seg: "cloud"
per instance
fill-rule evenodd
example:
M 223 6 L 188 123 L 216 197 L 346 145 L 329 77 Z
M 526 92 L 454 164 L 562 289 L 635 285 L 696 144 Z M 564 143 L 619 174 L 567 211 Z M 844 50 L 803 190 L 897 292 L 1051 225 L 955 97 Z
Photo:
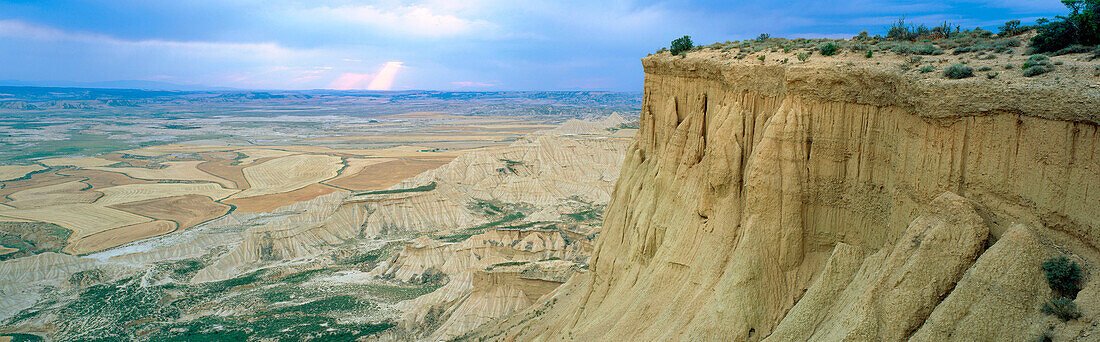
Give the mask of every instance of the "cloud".
M 243 57 L 249 59 L 282 59 L 305 55 L 303 52 L 285 48 L 273 43 L 240 43 L 199 41 L 147 40 L 127 40 L 101 34 L 67 31 L 61 30 L 46 26 L 30 24 L 19 20 L 0 20 L 0 37 L 4 37 L 37 41 L 82 43 L 100 45 L 111 45 L 122 48 L 149 49 L 163 49 L 186 54 L 215 57 Z
M 296 11 L 293 16 L 306 19 L 316 19 L 325 21 L 338 20 L 352 24 L 382 31 L 388 33 L 395 33 L 429 37 L 447 37 L 471 34 L 475 32 L 493 30 L 496 26 L 484 20 L 476 20 L 461 18 L 454 15 L 437 13 L 429 7 L 417 6 L 403 6 L 388 10 L 369 5 L 361 6 L 349 6 L 330 7 L 325 6 Z

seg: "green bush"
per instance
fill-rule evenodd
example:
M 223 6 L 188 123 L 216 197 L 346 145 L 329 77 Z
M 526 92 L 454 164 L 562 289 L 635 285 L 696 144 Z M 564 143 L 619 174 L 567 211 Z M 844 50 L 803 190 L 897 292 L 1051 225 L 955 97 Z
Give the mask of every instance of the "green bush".
M 1073 44 L 1077 41 L 1077 30 L 1072 24 L 1066 21 L 1056 20 L 1056 21 L 1041 23 L 1038 27 L 1036 36 L 1032 37 L 1030 46 L 1032 51 L 1036 53 L 1056 51 Z
M 1079 283 L 1082 277 L 1080 268 L 1076 263 L 1071 261 L 1066 256 L 1058 256 L 1047 260 L 1042 264 L 1042 268 L 1044 269 L 1049 286 L 1054 290 L 1070 298 L 1076 298 L 1077 293 L 1080 291 Z
M 670 50 L 673 55 L 680 55 L 692 49 L 694 45 L 690 37 L 686 35 L 682 37 L 677 39 L 676 39 L 671 42 Z
M 865 58 L 872 58 L 873 56 L 873 51 L 871 50 L 867 50 L 865 54 Z
M 927 65 L 917 70 L 922 73 L 927 73 L 931 72 L 935 70 L 934 66 L 930 65 Z
M 839 49 L 839 45 L 831 42 L 827 43 L 820 46 L 821 54 L 825 56 L 831 56 L 836 54 Z
M 1053 71 L 1054 67 L 1047 56 L 1039 54 L 1036 54 L 1029 57 L 1022 67 L 1023 71 L 1022 72 L 1024 76 L 1031 77 L 1047 73 Z
M 962 64 L 954 64 L 944 69 L 943 75 L 950 79 L 959 79 L 971 77 L 973 76 L 973 68 Z
M 797 56 L 798 60 L 804 62 L 812 55 L 809 53 L 799 53 Z
M 1022 75 L 1026 77 L 1032 77 L 1044 74 L 1053 71 L 1053 68 L 1049 66 L 1032 66 L 1034 67 L 1027 68 L 1023 70 Z
M 1039 19 L 1037 27 L 1037 35 L 1032 38 L 1031 47 L 1033 52 L 1052 52 L 1060 50 L 1073 44 L 1090 45 L 1100 44 L 1100 0 L 1063 0 L 1062 3 L 1072 11 L 1066 17 L 1058 16 L 1053 20 Z
M 766 33 L 761 33 L 755 40 L 759 42 L 763 42 L 766 41 L 771 38 L 770 34 Z
M 999 36 L 1004 37 L 1010 36 L 1014 36 L 1022 33 L 1026 31 L 1026 27 L 1021 27 L 1020 24 L 1021 24 L 1020 20 L 1012 20 L 1007 22 L 999 28 L 1000 31 Z
M 1048 314 L 1052 314 L 1058 317 L 1064 321 L 1067 321 L 1079 318 L 1081 315 L 1074 301 L 1065 297 L 1057 297 L 1045 303 L 1041 309 L 1042 312 Z
M 887 30 L 887 38 L 897 40 L 914 40 L 919 37 L 918 29 L 914 29 L 911 25 L 906 25 L 904 18 L 900 18 Z

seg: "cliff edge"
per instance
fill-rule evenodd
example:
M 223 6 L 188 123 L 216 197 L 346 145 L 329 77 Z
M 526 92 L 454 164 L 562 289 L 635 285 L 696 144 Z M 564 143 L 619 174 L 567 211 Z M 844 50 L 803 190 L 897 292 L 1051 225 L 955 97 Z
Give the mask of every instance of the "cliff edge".
M 641 127 L 628 150 L 588 272 L 576 275 L 537 304 L 506 319 L 491 322 L 463 337 L 478 340 L 778 340 L 937 340 L 1079 338 L 1100 333 L 1094 324 L 1100 317 L 1100 285 L 1092 274 L 1100 262 L 1100 100 L 1095 77 L 1058 81 L 917 78 L 871 63 L 843 63 L 826 58 L 797 63 L 729 59 L 718 53 L 694 53 L 685 58 L 661 54 L 642 59 L 646 74 Z M 1083 267 L 1085 276 L 1075 301 L 1082 317 L 1064 321 L 1041 310 L 1055 295 L 1043 277 L 1042 261 L 1063 254 Z

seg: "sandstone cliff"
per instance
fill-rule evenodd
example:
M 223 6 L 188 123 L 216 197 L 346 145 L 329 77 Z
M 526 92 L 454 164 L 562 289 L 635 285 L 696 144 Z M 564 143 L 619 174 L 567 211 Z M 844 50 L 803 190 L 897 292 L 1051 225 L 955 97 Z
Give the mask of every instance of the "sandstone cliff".
M 1100 318 L 1100 286 L 1093 274 L 1100 259 L 1100 144 L 1100 93 L 1091 89 L 1068 89 L 1018 82 L 994 85 L 982 79 L 917 81 L 872 65 L 831 65 L 823 63 L 763 65 L 695 53 L 684 59 L 661 54 L 643 59 L 646 77 L 640 130 L 629 147 L 592 257 L 590 273 L 577 275 L 538 304 L 508 318 L 483 325 L 466 338 L 526 341 L 561 340 L 714 340 L 927 341 L 989 339 L 998 340 L 1087 338 L 1100 333 L 1093 324 Z M 1066 254 L 1084 266 L 1086 276 L 1076 300 L 1083 317 L 1064 322 L 1039 310 L 1053 295 L 1038 265 L 1051 256 Z

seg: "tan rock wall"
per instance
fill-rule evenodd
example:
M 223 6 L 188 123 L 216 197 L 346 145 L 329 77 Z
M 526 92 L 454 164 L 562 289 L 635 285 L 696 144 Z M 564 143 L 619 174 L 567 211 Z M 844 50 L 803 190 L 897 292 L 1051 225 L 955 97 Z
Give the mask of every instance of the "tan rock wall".
M 609 205 L 586 283 L 558 290 L 571 292 L 560 303 L 535 316 L 538 305 L 519 315 L 481 327 L 474 336 L 521 340 L 754 340 L 768 337 L 830 265 L 853 284 L 828 284 L 813 297 L 831 304 L 790 317 L 805 322 L 827 322 L 836 306 L 853 306 L 818 336 L 790 327 L 788 335 L 821 339 L 846 336 L 854 340 L 895 340 L 908 338 L 930 315 L 952 321 L 931 313 L 985 249 L 987 234 L 994 242 L 1014 223 L 1076 241 L 1082 255 L 1095 257 L 1100 235 L 1100 141 L 1095 122 L 1096 97 L 1017 89 L 1004 94 L 986 93 L 979 83 L 911 84 L 902 76 L 866 70 L 828 70 L 775 67 L 745 67 L 694 59 L 646 58 L 647 75 L 640 130 L 629 149 Z M 912 242 L 933 241 L 942 248 L 918 251 L 910 250 Z M 949 222 L 931 223 L 944 215 L 920 216 L 930 210 L 951 211 Z M 1026 101 L 1047 98 L 1046 107 Z M 952 205 L 932 204 L 938 196 Z M 840 288 L 852 293 L 837 298 Z M 1029 293 L 1031 299 L 1050 294 Z

